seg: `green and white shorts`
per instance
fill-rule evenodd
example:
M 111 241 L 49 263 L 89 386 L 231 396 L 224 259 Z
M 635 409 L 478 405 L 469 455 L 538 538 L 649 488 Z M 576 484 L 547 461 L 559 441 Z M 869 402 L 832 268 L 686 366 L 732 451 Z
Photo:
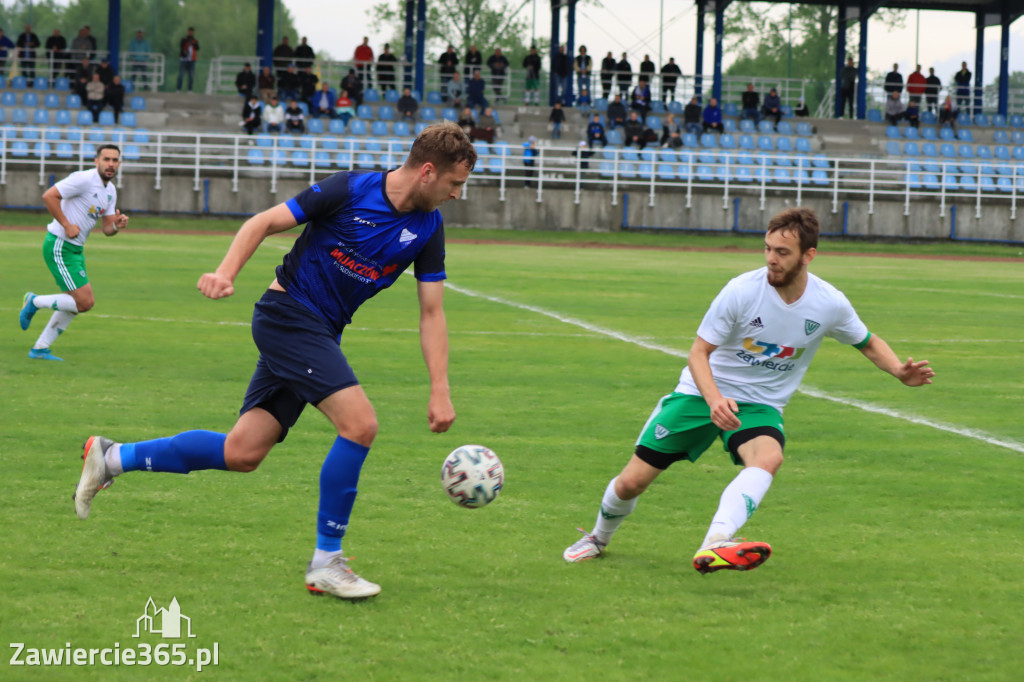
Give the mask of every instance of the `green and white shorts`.
M 737 452 L 740 445 L 759 435 L 768 435 L 775 438 L 784 446 L 784 427 L 782 415 L 776 408 L 759 403 L 737 402 L 741 427 L 733 431 L 723 431 L 711 421 L 710 408 L 702 397 L 673 392 L 662 398 L 645 424 L 636 442 L 636 455 L 657 469 L 665 469 L 674 462 L 685 459 L 694 462 L 712 445 L 716 438 L 721 438 L 724 449 L 730 452 L 734 463 L 741 466 L 742 461 Z
M 89 282 L 86 271 L 83 247 L 69 242 L 48 232 L 43 247 L 43 256 L 47 266 L 61 290 L 66 292 L 85 287 Z

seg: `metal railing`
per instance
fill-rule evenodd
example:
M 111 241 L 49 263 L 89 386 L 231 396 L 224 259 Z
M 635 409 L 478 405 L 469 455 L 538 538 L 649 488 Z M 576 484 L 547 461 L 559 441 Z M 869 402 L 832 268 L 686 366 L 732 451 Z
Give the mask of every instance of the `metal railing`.
M 165 76 L 165 59 L 162 53 L 121 52 L 119 57 L 118 72 L 123 81 L 132 81 L 137 89 L 157 90 L 163 83 Z M 88 56 L 93 67 L 99 66 L 102 61 L 110 56 L 106 49 L 87 52 L 71 51 L 56 53 L 37 54 L 33 67 L 32 77 L 43 77 L 49 80 L 51 89 L 56 78 L 64 77 L 69 79 L 74 87 L 75 74 L 84 57 Z M 19 59 L 14 58 L 12 50 L 7 61 L 7 73 L 0 74 L 10 79 L 16 75 L 25 76 Z
M 759 153 L 737 151 L 601 149 L 582 154 L 577 146 L 546 146 L 526 152 L 524 147 L 504 143 L 478 144 L 479 158 L 464 196 L 472 195 L 474 185 L 495 184 L 503 202 L 511 190 L 526 187 L 539 203 L 550 189 L 571 189 L 578 205 L 584 190 L 599 190 L 616 206 L 624 192 L 643 192 L 652 207 L 660 200 L 683 201 L 690 208 L 695 193 L 720 196 L 725 209 L 733 196 L 755 197 L 763 211 L 768 196 L 784 196 L 799 204 L 808 196 L 829 199 L 833 213 L 840 211 L 841 201 L 852 198 L 866 203 L 871 214 L 878 199 L 902 201 L 907 216 L 914 201 L 937 204 L 942 217 L 952 201 L 971 201 L 978 219 L 986 206 L 1009 205 L 1011 219 L 1015 219 L 1017 203 L 1024 189 L 1024 166 L 993 160 L 902 158 L 854 158 L 794 153 Z M 58 140 L 53 128 L 0 128 L 0 184 L 6 184 L 9 172 L 30 170 L 36 172 L 41 187 L 50 175 L 92 167 L 96 146 L 111 141 L 120 145 L 124 159 L 116 182 L 119 187 L 124 173 L 152 175 L 156 190 L 167 175 L 192 177 L 194 191 L 200 191 L 203 177 L 230 177 L 234 192 L 245 178 L 268 178 L 272 195 L 282 178 L 298 178 L 310 183 L 340 170 L 392 168 L 402 164 L 413 139 L 352 137 L 265 135 L 258 136 L 157 133 L 119 129 L 63 129 Z

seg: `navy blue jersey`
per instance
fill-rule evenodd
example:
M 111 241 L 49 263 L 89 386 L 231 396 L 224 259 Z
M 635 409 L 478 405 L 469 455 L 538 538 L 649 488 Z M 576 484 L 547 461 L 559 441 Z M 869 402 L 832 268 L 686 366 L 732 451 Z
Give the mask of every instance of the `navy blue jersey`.
M 445 280 L 443 220 L 438 209 L 428 213 L 415 210 L 405 213 L 398 212 L 385 194 L 386 173 L 361 173 L 339 172 L 305 190 L 286 202 L 297 222 L 308 223 L 276 272 L 278 281 L 294 299 L 318 314 L 339 334 L 362 303 L 393 283 L 409 265 L 415 263 L 414 273 L 418 280 L 428 282 Z

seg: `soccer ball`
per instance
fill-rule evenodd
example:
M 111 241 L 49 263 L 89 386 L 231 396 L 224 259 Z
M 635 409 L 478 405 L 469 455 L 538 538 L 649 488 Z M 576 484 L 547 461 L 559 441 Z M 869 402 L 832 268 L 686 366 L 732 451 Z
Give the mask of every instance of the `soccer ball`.
M 497 455 L 487 447 L 476 445 L 464 445 L 451 452 L 444 461 L 441 471 L 441 485 L 452 501 L 463 507 L 478 508 L 487 505 L 497 497 L 502 488 L 504 477 L 503 465 Z

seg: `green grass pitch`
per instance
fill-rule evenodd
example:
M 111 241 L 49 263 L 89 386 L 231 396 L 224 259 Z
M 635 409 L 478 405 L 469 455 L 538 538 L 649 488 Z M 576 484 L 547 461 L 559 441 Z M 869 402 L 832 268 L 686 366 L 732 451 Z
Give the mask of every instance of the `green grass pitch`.
M 4 641 L 32 648 L 125 648 L 183 642 L 189 650 L 217 645 L 220 661 L 199 673 L 188 667 L 10 666 L 11 648 L 0 666 L 2 680 L 568 680 L 1017 680 L 1024 618 L 1020 595 L 1024 534 L 1024 274 L 1019 263 L 905 259 L 842 255 L 825 244 L 810 269 L 844 290 L 866 323 L 901 355 L 932 360 L 936 384 L 913 390 L 878 371 L 856 351 L 827 340 L 787 412 L 787 461 L 744 535 L 773 543 L 774 556 L 757 571 L 699 576 L 689 564 L 734 468 L 717 446 L 694 465 L 675 465 L 651 487 L 602 560 L 567 566 L 560 557 L 580 526 L 591 528 L 603 488 L 627 460 L 637 433 L 659 397 L 673 389 L 693 334 L 712 297 L 730 277 L 763 264 L 757 251 L 723 253 L 449 243 L 446 304 L 451 340 L 450 375 L 458 420 L 447 435 L 426 429 L 427 381 L 418 342 L 414 285 L 410 276 L 362 308 L 341 343 L 378 412 L 381 431 L 365 467 L 345 549 L 357 571 L 384 586 L 381 596 L 359 604 L 308 596 L 301 581 L 314 543 L 318 471 L 334 435 L 328 421 L 311 409 L 255 473 L 130 474 L 99 494 L 88 522 L 76 519 L 71 502 L 82 441 L 94 432 L 122 440 L 149 439 L 196 427 L 224 431 L 232 425 L 257 355 L 247 329 L 252 308 L 291 241 L 268 239 L 238 279 L 235 297 L 212 303 L 195 291 L 197 275 L 216 266 L 229 242 L 227 236 L 147 234 L 143 217 L 113 241 L 96 235 L 85 250 L 98 302 L 53 347 L 64 363 L 29 361 L 25 354 L 47 318 L 44 311 L 26 333 L 16 323 L 22 292 L 54 290 L 41 259 L 42 232 L 0 231 L 2 421 L 0 519 L 0 632 Z M 448 502 L 439 485 L 439 468 L 447 452 L 464 443 L 484 443 L 502 456 L 507 484 L 497 501 L 483 510 L 464 510 Z M 176 597 L 196 636 L 184 641 L 132 635 L 149 597 L 161 608 Z

